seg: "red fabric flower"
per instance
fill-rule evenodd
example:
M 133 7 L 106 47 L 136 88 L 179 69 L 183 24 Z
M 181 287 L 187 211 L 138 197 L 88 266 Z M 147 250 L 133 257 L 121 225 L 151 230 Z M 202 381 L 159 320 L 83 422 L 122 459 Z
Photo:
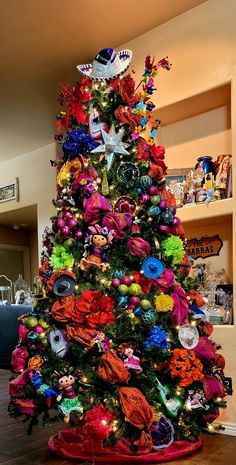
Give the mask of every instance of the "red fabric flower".
M 140 137 L 137 146 L 137 151 L 136 156 L 139 161 L 148 161 L 149 159 L 149 153 L 148 149 L 149 145 L 148 145 L 146 140 L 144 138 Z
M 94 436 L 99 439 L 103 440 L 107 438 L 109 434 L 112 429 L 112 421 L 116 418 L 115 414 L 101 404 L 98 405 L 98 406 L 91 409 L 92 410 L 87 411 L 84 417 L 85 424 L 83 428 L 83 432 L 88 434 L 88 436 Z
M 127 110 L 125 106 L 120 105 L 115 111 L 114 113 L 116 118 L 123 124 L 127 124 L 130 126 L 131 130 L 134 130 L 136 126 L 138 126 L 141 119 L 142 118 L 138 115 L 134 115 Z
M 134 278 L 134 282 L 140 285 L 144 293 L 149 293 L 153 283 L 153 279 L 148 278 L 142 274 L 142 273 L 138 271 L 134 271 L 133 274 Z
M 131 75 L 129 75 L 131 74 L 127 75 L 122 78 L 117 78 L 115 79 L 110 82 L 110 86 L 112 87 L 115 92 L 120 94 L 124 102 L 128 104 L 131 104 L 134 96 L 135 86 L 135 82 Z
M 163 169 L 159 166 L 151 162 L 150 164 L 149 173 L 148 171 L 149 176 L 157 182 L 162 180 L 163 178 Z
M 81 293 L 80 297 L 76 300 L 74 310 L 71 317 L 72 321 L 82 324 L 84 324 L 88 327 L 92 328 L 96 328 L 98 326 L 108 324 L 114 324 L 114 316 L 113 312 L 114 306 L 114 298 L 109 296 L 105 296 L 98 291 L 86 290 Z

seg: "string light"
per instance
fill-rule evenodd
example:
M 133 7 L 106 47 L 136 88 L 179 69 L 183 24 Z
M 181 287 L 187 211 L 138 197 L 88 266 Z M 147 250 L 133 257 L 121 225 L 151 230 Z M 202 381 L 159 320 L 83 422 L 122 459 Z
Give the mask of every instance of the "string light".
M 87 383 L 88 379 L 86 376 L 83 376 L 82 378 L 82 382 L 85 383 Z
M 107 422 L 104 418 L 101 422 L 102 427 L 103 426 L 106 426 L 107 424 Z
M 75 288 L 75 290 L 78 290 L 78 285 L 76 285 Z

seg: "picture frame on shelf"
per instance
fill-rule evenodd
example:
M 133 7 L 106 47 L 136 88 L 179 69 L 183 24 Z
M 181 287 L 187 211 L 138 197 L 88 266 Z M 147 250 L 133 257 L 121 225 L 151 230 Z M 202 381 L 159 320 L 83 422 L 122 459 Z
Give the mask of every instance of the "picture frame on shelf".
M 11 183 L 1 186 L 0 187 L 0 202 L 6 202 L 12 200 L 19 201 L 19 180 L 18 178 L 14 178 L 16 179 Z
M 191 169 L 192 168 L 179 168 L 181 169 L 176 169 L 168 170 L 168 174 L 165 176 L 166 184 L 167 189 L 175 196 L 177 208 L 182 207 L 184 203 L 184 185 L 188 174 Z

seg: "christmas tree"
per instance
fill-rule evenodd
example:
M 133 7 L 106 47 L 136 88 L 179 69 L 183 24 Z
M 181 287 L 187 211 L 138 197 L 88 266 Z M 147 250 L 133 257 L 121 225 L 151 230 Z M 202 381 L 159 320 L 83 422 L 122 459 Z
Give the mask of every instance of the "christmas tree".
M 175 197 L 166 189 L 165 178 L 167 171 L 164 159 L 165 149 L 154 141 L 161 123 L 152 113 L 155 107 L 152 101 L 155 77 L 161 68 L 170 70 L 170 62 L 164 58 L 157 62 L 148 56 L 145 61 L 145 70 L 137 86 L 131 74 L 123 75 L 129 67 L 132 55 L 131 51 L 124 50 L 117 53 L 111 49 L 103 49 L 95 58 L 92 64 L 77 66 L 84 76 L 76 85 L 63 87 L 60 96 L 60 111 L 57 117 L 57 140 L 62 152 L 52 163 L 57 169 L 57 196 L 55 200 L 56 214 L 52 219 L 52 227 L 46 229 L 43 241 L 43 251 L 39 273 L 40 279 L 32 312 L 20 318 L 19 333 L 19 344 L 12 354 L 12 369 L 14 376 L 10 383 L 10 398 L 9 411 L 12 416 L 29 416 L 29 432 L 40 416 L 46 426 L 63 418 L 68 427 L 49 440 L 49 449 L 63 456 L 80 459 L 124 461 L 166 461 L 196 450 L 201 445 L 200 434 L 202 429 L 215 429 L 211 424 L 219 415 L 219 407 L 225 406 L 224 357 L 217 352 L 219 348 L 210 338 L 214 326 L 207 320 L 206 303 L 197 290 L 199 282 L 190 276 L 191 261 L 185 252 L 185 234 L 180 220 L 176 215 Z

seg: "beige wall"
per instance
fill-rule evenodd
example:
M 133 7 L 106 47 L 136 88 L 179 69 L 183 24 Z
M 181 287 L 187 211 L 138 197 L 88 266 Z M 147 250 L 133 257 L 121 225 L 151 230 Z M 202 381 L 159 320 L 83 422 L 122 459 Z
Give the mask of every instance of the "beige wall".
M 181 121 L 163 128 L 160 133 L 160 141 L 167 146 L 167 162 L 171 168 L 191 166 L 196 157 L 202 154 L 235 153 L 236 143 L 236 88 L 235 84 L 236 66 L 236 29 L 235 25 L 236 11 L 236 0 L 209 0 L 201 5 L 170 21 L 124 44 L 120 48 L 132 48 L 134 59 L 133 63 L 136 70 L 136 79 L 142 74 L 145 56 L 149 53 L 159 59 L 168 56 L 173 65 L 172 70 L 168 72 L 160 71 L 157 81 L 158 91 L 153 101 L 161 108 L 167 106 L 227 83 L 231 82 L 232 86 L 231 110 L 232 122 L 231 131 L 228 127 L 225 108 L 220 108 L 207 114 L 201 115 Z M 226 375 L 233 377 L 234 396 L 228 398 L 228 409 L 222 413 L 221 421 L 230 428 L 230 424 L 236 425 L 236 364 L 234 355 L 236 351 L 236 325 L 227 327 L 216 327 L 213 335 L 215 340 L 223 346 L 223 353 L 227 360 Z M 233 218 L 233 250 L 235 250 L 236 205 L 227 211 Z M 234 278 L 234 288 L 236 288 L 236 261 L 235 256 L 233 260 Z M 235 193 L 236 181 L 236 176 L 234 176 L 233 185 Z M 219 212 L 224 216 L 223 208 L 219 207 Z M 236 305 L 236 296 L 234 296 L 234 308 Z M 200 207 L 196 207 L 199 215 Z

